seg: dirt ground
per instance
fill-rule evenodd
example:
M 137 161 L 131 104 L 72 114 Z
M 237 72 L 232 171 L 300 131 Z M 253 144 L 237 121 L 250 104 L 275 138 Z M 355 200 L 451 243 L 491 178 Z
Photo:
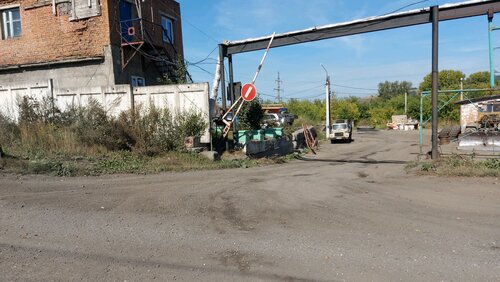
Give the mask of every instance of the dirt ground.
M 0 276 L 2 281 L 109 281 L 192 281 L 196 280 L 209 281 L 500 281 L 500 185 L 498 179 L 443 178 L 407 175 L 404 170 L 405 162 L 415 159 L 418 151 L 418 132 L 380 132 L 355 133 L 355 142 L 348 144 L 324 144 L 319 154 L 285 164 L 256 168 L 147 175 L 117 175 L 97 177 L 62 178 L 42 176 L 0 175 Z

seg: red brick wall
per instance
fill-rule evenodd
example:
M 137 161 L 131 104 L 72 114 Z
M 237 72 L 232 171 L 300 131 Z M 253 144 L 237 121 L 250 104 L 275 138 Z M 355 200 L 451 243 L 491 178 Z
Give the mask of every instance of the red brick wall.
M 183 48 L 182 27 L 180 7 L 179 3 L 173 0 L 154 0 L 150 1 L 141 2 L 143 23 L 144 29 L 147 29 L 153 38 L 153 43 L 159 47 L 165 47 L 173 59 L 175 53 L 172 47 L 162 41 L 161 20 L 161 13 L 172 17 L 174 28 L 174 43 L 175 51 L 183 57 Z M 117 8 L 110 8 L 110 12 L 109 16 L 110 20 L 111 44 L 119 47 L 121 43 L 120 32 L 120 18 L 118 4 L 118 0 L 109 0 L 110 2 L 109 6 L 114 6 Z
M 4 6 L 15 4 L 20 4 L 21 23 L 22 35 L 16 38 L 12 38 L 5 40 L 0 40 L 0 66 L 4 66 L 58 61 L 77 58 L 104 56 L 104 46 L 109 45 L 110 41 L 109 32 L 108 6 L 106 0 L 101 0 L 101 15 L 87 19 L 70 22 L 70 16 L 52 15 L 52 5 L 44 6 L 26 10 L 25 8 L 37 3 L 37 0 L 0 0 L 0 9 Z

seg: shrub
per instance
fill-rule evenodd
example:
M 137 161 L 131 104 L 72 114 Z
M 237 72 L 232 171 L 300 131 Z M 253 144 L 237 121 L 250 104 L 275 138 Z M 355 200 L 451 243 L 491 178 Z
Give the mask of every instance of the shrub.
M 161 110 L 151 105 L 146 111 L 142 111 L 142 107 L 138 107 L 134 110 L 123 112 L 120 116 L 118 122 L 122 137 L 122 140 L 126 140 L 127 146 L 141 154 L 150 156 L 155 155 L 163 151 L 168 151 L 182 149 L 184 145 L 184 139 L 189 136 L 198 136 L 206 129 L 207 125 L 200 113 L 196 112 L 178 112 L 174 115 L 167 109 Z
M 14 146 L 14 144 L 18 142 L 20 137 L 20 133 L 19 128 L 12 119 L 0 113 L 0 149 L 4 149 L 5 150 L 9 147 Z
M 492 158 L 484 161 L 483 164 L 485 167 L 489 169 L 500 170 L 500 159 L 498 158 L 494 159 Z
M 72 129 L 80 142 L 87 146 L 103 146 L 109 150 L 124 150 L 129 149 L 127 140 L 129 140 L 128 136 L 121 134 L 124 131 L 119 127 L 117 122 L 111 118 L 107 116 L 106 112 L 102 106 L 95 100 L 91 99 L 89 102 L 88 106 L 80 108 L 76 113 L 76 120 L 72 126 Z
M 242 129 L 260 129 L 262 120 L 264 115 L 262 110 L 262 106 L 259 100 L 255 99 L 250 102 L 242 102 L 244 103 L 239 114 L 239 123 Z

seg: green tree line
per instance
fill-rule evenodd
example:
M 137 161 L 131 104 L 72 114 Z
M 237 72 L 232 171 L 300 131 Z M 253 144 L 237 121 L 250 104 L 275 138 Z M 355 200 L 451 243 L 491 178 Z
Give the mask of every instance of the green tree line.
M 359 124 L 378 126 L 383 126 L 391 120 L 391 116 L 405 114 L 405 93 L 407 93 L 407 115 L 411 118 L 419 120 L 420 114 L 420 102 L 422 94 L 422 109 L 424 121 L 431 118 L 431 99 L 430 94 L 424 94 L 431 90 L 432 86 L 431 74 L 427 74 L 416 88 L 408 81 L 387 81 L 379 83 L 377 95 L 360 98 L 356 97 L 338 98 L 333 95 L 330 106 L 331 119 L 350 119 Z M 439 90 L 459 90 L 463 82 L 463 89 L 489 89 L 489 72 L 485 71 L 473 73 L 467 76 L 462 72 L 455 70 L 444 70 L 439 72 Z M 305 122 L 312 124 L 317 124 L 323 122 L 326 116 L 326 107 L 324 99 L 308 100 L 291 99 L 285 104 L 289 111 L 297 115 Z M 455 123 L 459 121 L 459 106 L 453 104 L 460 100 L 460 93 L 439 93 L 440 120 L 446 123 Z M 491 91 L 476 91 L 474 92 L 464 92 L 464 99 L 491 95 Z

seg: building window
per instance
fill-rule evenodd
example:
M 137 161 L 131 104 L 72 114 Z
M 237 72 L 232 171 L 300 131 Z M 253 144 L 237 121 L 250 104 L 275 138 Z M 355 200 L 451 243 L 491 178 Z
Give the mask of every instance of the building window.
M 162 16 L 161 18 L 162 32 L 162 36 L 163 42 L 168 43 L 174 43 L 173 30 L 173 23 L 172 19 Z
M 1 38 L 5 39 L 22 36 L 21 35 L 21 24 L 19 8 L 11 8 L 13 9 L 2 10 L 1 13 L 2 27 L 3 37 Z
M 145 81 L 144 77 L 135 76 L 131 76 L 131 86 L 134 87 L 145 86 Z

